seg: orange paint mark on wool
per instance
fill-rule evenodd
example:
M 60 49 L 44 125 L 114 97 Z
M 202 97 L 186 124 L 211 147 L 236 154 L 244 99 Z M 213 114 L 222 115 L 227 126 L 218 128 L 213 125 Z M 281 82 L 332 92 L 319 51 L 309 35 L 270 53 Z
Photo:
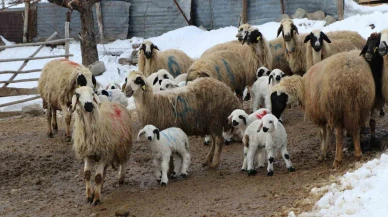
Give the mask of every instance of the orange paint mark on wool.
M 117 117 L 121 117 L 121 112 L 122 112 L 120 108 L 118 107 L 116 106 L 118 105 L 113 105 L 114 109 L 114 115 Z
M 261 120 L 267 113 L 268 112 L 264 111 L 261 113 L 256 114 L 257 119 Z
M 61 59 L 60 61 L 64 61 L 73 66 L 79 66 L 79 64 L 75 62 L 65 59 Z

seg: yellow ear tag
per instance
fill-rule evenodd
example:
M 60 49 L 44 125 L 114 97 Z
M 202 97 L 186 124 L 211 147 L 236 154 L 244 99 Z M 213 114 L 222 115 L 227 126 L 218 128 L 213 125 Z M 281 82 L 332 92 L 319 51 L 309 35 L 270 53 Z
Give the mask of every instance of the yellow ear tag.
M 374 49 L 374 53 L 377 51 L 378 47 L 376 46 Z
M 142 88 L 144 92 L 146 89 L 146 85 L 143 85 Z
M 262 37 L 258 36 L 257 39 L 257 41 L 260 41 L 260 38 Z
M 77 88 L 81 87 L 79 86 L 81 85 L 77 85 Z

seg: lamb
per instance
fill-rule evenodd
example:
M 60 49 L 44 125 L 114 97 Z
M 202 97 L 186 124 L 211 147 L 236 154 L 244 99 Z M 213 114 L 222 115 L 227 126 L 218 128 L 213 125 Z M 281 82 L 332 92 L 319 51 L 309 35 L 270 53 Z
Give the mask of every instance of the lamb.
M 285 73 L 278 69 L 273 69 L 269 76 L 264 76 L 259 78 L 253 85 L 251 91 L 252 98 L 251 105 L 252 110 L 255 111 L 259 109 L 260 108 L 266 108 L 271 110 L 271 106 L 270 95 L 272 87 L 280 82 L 280 81 L 285 75 Z
M 242 96 L 243 90 L 247 84 L 247 80 L 246 76 L 249 72 L 247 67 L 244 64 L 244 60 L 240 55 L 230 51 L 219 51 L 212 54 L 213 55 L 208 55 L 197 60 L 192 64 L 188 71 L 187 82 L 192 81 L 200 77 L 209 77 L 217 79 L 223 82 L 229 86 L 238 96 Z M 254 76 L 254 73 L 250 73 Z
M 152 73 L 157 71 L 160 69 L 167 69 L 175 77 L 181 74 L 187 73 L 188 68 L 192 65 L 193 61 L 188 55 L 181 51 L 176 49 L 171 49 L 163 51 L 159 51 L 159 48 L 150 41 L 146 40 L 141 46 L 139 51 L 138 62 L 139 71 L 143 72 L 147 77 Z
M 270 76 L 268 75 L 272 72 L 265 67 L 263 66 L 259 68 L 256 72 L 256 81 L 262 76 Z M 247 88 L 245 88 L 243 93 L 243 97 L 244 101 L 246 101 L 250 100 L 251 96 L 250 91 L 249 93 Z
M 160 91 L 166 90 L 169 89 L 173 89 L 179 87 L 177 83 L 174 81 L 169 79 L 165 79 L 161 82 L 160 87 Z
M 273 87 L 271 95 L 272 112 L 277 118 L 282 113 L 287 105 L 296 102 L 300 103 L 305 112 L 305 117 L 320 127 L 321 152 L 319 160 L 325 159 L 327 155 L 327 149 L 329 142 L 329 133 L 331 129 L 335 129 L 336 135 L 336 154 L 333 167 L 338 167 L 342 161 L 343 129 L 353 136 L 355 155 L 357 159 L 361 159 L 362 155 L 360 147 L 360 129 L 364 124 L 373 106 L 375 98 L 375 85 L 371 70 L 364 58 L 359 56 L 359 51 L 355 51 L 345 52 L 333 55 L 314 65 L 302 78 L 298 75 L 283 78 L 279 84 Z
M 243 110 L 241 109 L 237 109 L 232 112 L 228 118 L 228 122 L 232 124 L 233 127 L 239 131 L 240 131 L 242 138 L 244 137 L 245 131 L 248 126 L 253 122 L 256 120 L 261 120 L 261 119 L 264 115 L 269 114 L 272 112 L 268 109 L 263 108 L 256 111 L 249 115 Z M 243 164 L 241 170 L 242 171 L 246 171 L 247 169 L 247 159 L 248 149 L 245 145 L 243 150 L 244 156 Z M 264 167 L 264 161 L 262 160 L 265 160 L 262 155 L 264 153 L 260 152 L 257 157 L 258 157 L 258 167 Z
M 105 90 L 112 90 L 117 89 L 121 90 L 121 89 L 120 85 L 114 82 L 110 82 L 105 88 Z
M 151 77 L 155 77 L 153 81 L 152 82 L 154 89 L 154 91 L 156 91 L 160 90 L 161 84 L 161 82 L 165 79 L 175 80 L 174 79 L 174 78 L 168 71 L 164 69 L 159 69 L 155 74 L 157 75 Z
M 126 98 L 124 93 L 119 89 L 114 89 L 110 90 L 97 90 L 96 93 L 98 96 L 100 100 L 100 101 L 105 102 L 107 101 L 116 103 L 120 104 L 126 108 L 128 105 L 128 99 Z
M 342 31 L 328 34 L 334 36 L 330 38 L 337 39 L 332 42 L 326 34 L 319 30 L 314 30 L 305 37 L 304 43 L 311 42 L 307 44 L 306 57 L 306 70 L 312 67 L 311 66 L 332 55 L 338 53 L 357 49 L 361 49 L 365 43 L 365 40 L 356 32 L 346 31 Z M 347 35 L 349 37 L 353 37 L 353 40 L 349 40 L 349 38 L 339 39 L 337 38 L 343 35 Z M 358 42 L 354 45 L 354 41 Z
M 222 147 L 221 137 L 223 131 L 227 131 L 232 128 L 227 122 L 227 118 L 230 112 L 242 106 L 236 96 L 231 92 L 230 88 L 223 83 L 211 78 L 200 78 L 190 83 L 186 86 L 177 88 L 172 91 L 165 91 L 154 93 L 151 86 L 140 72 L 134 71 L 128 75 L 127 84 L 125 88 L 125 93 L 127 97 L 133 96 L 136 104 L 137 111 L 140 121 L 144 124 L 151 124 L 157 126 L 162 130 L 171 127 L 179 127 L 189 135 L 201 136 L 212 135 L 212 144 L 203 166 L 209 165 L 212 169 L 219 166 Z
M 155 168 L 155 175 L 158 181 L 162 185 L 167 185 L 168 181 L 167 173 L 169 169 L 170 158 L 174 159 L 174 176 L 178 176 L 187 177 L 187 170 L 189 166 L 190 162 L 189 145 L 189 141 L 187 135 L 179 128 L 174 127 L 168 128 L 160 132 L 159 129 L 152 125 L 147 125 L 139 131 L 137 139 L 138 141 L 141 136 L 143 136 L 149 140 L 148 145 L 152 152 L 153 156 L 153 161 Z
M 74 124 L 73 137 L 73 146 L 77 159 L 84 160 L 84 177 L 86 184 L 86 193 L 87 201 L 95 205 L 99 204 L 101 200 L 102 187 L 105 179 L 107 166 L 111 164 L 113 168 L 119 167 L 119 184 L 124 184 L 125 172 L 124 167 L 129 158 L 132 145 L 131 114 L 127 109 L 119 104 L 107 102 L 100 102 L 98 96 L 94 93 L 93 89 L 87 86 L 76 88 L 72 101 L 71 111 L 76 112 L 76 116 Z M 91 183 L 91 168 L 94 161 L 98 164 L 95 179 L 95 184 L 94 193 Z
M 70 127 L 71 119 L 71 114 L 68 110 L 70 106 L 72 97 L 77 86 L 83 86 L 96 87 L 96 79 L 87 67 L 65 59 L 56 59 L 58 60 L 53 60 L 47 63 L 42 70 L 42 72 L 38 82 L 38 91 L 43 100 L 43 108 L 47 108 L 47 112 L 48 130 L 47 134 L 49 138 L 53 138 L 53 129 L 56 133 L 58 129 L 56 111 L 61 109 L 66 123 L 66 133 L 65 135 L 67 143 L 71 141 Z

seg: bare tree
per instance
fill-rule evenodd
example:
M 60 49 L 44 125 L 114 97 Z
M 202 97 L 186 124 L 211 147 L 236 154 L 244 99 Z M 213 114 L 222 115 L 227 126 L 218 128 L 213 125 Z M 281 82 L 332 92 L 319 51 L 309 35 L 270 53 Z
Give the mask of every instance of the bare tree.
M 98 61 L 98 55 L 95 37 L 93 11 L 92 7 L 96 2 L 100 2 L 102 0 L 47 0 L 51 3 L 74 10 L 78 11 L 80 13 L 81 25 L 80 42 L 81 46 L 82 64 L 86 66 Z

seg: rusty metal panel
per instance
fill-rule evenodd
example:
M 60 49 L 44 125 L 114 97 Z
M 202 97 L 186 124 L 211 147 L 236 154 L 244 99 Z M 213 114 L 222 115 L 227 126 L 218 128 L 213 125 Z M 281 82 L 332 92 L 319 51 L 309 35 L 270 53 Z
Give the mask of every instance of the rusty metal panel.
M 23 17 L 24 11 L 5 11 L 0 13 L 0 35 L 1 35 L 5 38 L 10 41 L 17 42 L 23 42 Z

